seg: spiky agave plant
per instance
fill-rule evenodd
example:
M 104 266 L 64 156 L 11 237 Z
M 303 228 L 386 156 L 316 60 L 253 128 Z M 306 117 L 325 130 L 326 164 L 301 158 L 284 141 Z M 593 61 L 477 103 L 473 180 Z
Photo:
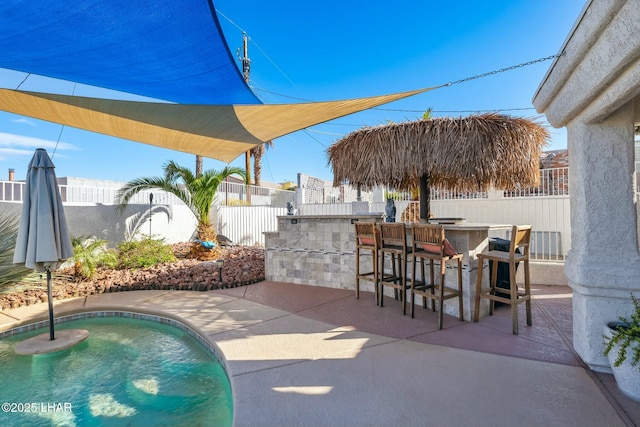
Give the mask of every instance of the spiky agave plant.
M 33 270 L 17 264 L 13 264 L 13 260 L 19 224 L 18 217 L 9 215 L 6 213 L 0 213 L 0 291 L 12 285 L 25 281 L 32 282 L 40 279 L 39 275 L 35 274 Z

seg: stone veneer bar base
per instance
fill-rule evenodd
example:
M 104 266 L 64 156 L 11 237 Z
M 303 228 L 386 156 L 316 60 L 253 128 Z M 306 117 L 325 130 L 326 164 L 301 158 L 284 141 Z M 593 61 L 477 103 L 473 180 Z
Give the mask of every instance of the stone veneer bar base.
M 342 289 L 355 290 L 355 243 L 354 222 L 359 221 L 382 221 L 382 216 L 377 215 L 330 216 L 278 216 L 278 231 L 265 233 L 266 250 L 265 255 L 265 274 L 266 280 L 335 288 Z M 464 254 L 462 278 L 463 296 L 463 318 L 470 321 L 473 317 L 476 288 L 477 254 L 488 247 L 489 231 L 507 229 L 510 225 L 490 224 L 445 224 L 447 236 L 457 250 Z M 444 312 L 454 316 L 459 316 L 458 303 L 452 300 L 444 303 Z M 361 255 L 361 271 L 372 271 L 371 255 Z M 449 287 L 455 288 L 457 275 L 453 269 L 445 277 Z M 370 292 L 374 291 L 372 282 L 361 281 L 361 290 Z M 488 301 L 483 301 L 480 306 L 480 317 L 489 313 Z M 489 280 L 487 267 L 484 272 L 483 284 L 488 287 Z M 391 289 L 385 289 L 385 295 L 392 295 Z M 387 272 L 391 266 L 385 260 Z M 422 304 L 421 296 L 415 303 Z M 411 275 L 411 266 L 408 266 L 408 274 Z
M 300 216 L 278 216 L 278 231 L 265 233 L 265 278 L 268 280 L 354 290 L 355 260 L 354 221 L 370 221 L 381 222 L 383 217 L 379 214 L 364 215 Z M 364 256 L 362 260 L 362 269 L 372 269 L 370 256 Z M 373 285 L 369 282 L 361 282 L 362 290 L 373 292 Z

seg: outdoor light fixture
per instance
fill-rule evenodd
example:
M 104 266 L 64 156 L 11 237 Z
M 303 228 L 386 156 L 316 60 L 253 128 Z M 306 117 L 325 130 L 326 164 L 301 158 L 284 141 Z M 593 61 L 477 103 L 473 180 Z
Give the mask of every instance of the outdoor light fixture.
M 214 261 L 219 271 L 219 280 L 221 284 L 222 282 L 222 271 L 224 263 L 224 260 L 217 260 L 215 261 Z

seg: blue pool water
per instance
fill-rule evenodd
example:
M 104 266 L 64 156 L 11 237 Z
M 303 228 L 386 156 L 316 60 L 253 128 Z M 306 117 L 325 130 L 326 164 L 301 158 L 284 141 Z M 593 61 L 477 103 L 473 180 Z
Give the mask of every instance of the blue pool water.
M 230 385 L 224 369 L 214 355 L 189 334 L 176 327 L 149 320 L 115 317 L 98 317 L 70 321 L 56 325 L 56 330 L 69 329 L 86 329 L 91 332 L 87 340 L 67 350 L 47 355 L 25 356 L 15 354 L 14 347 L 16 343 L 32 336 L 48 332 L 48 327 L 0 339 L 0 426 L 228 426 L 232 424 L 233 409 Z

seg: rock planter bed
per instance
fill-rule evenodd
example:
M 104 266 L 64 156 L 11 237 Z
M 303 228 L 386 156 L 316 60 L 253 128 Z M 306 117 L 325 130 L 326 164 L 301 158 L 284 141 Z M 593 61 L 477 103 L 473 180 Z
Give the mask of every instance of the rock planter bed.
M 222 249 L 224 264 L 222 271 L 222 281 L 220 281 L 218 268 L 212 262 L 189 259 L 180 259 L 185 244 L 174 245 L 174 252 L 179 259 L 175 262 L 162 264 L 144 269 L 130 269 L 122 270 L 104 269 L 97 271 L 95 278 L 77 283 L 66 279 L 72 272 L 63 270 L 55 271 L 53 277 L 53 295 L 55 300 L 105 293 L 135 290 L 181 290 L 204 291 L 236 287 L 256 283 L 265 279 L 264 248 L 241 246 L 229 246 Z M 0 295 L 0 310 L 16 308 L 48 301 L 45 283 L 37 288 L 33 287 L 20 292 Z

